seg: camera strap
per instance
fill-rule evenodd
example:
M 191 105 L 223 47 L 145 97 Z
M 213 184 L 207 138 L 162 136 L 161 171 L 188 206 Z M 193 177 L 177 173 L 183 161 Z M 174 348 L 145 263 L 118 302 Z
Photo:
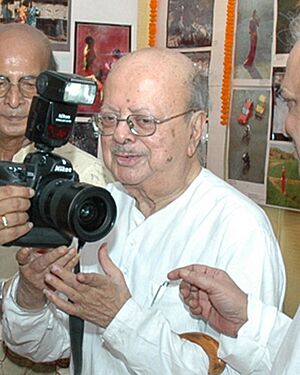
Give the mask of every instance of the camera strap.
M 69 326 L 70 338 L 72 357 L 74 369 L 74 375 L 81 375 L 82 367 L 82 349 L 84 329 L 84 320 L 76 316 L 69 315 Z M 80 262 L 74 267 L 74 273 L 76 274 L 80 272 Z M 79 253 L 84 244 L 84 242 L 79 241 L 77 249 L 78 253 Z

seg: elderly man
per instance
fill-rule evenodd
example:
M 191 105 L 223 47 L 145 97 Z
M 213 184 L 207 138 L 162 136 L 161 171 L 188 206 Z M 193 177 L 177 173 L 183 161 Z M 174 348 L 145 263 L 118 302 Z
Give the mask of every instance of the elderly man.
M 46 69 L 55 70 L 56 65 L 48 38 L 41 31 L 27 25 L 15 24 L 0 25 L 0 160 L 22 162 L 27 154 L 35 149 L 25 137 L 27 118 L 32 98 L 36 93 L 35 83 L 37 75 Z M 31 230 L 32 224 L 28 220 L 27 211 L 29 207 L 28 197 L 32 196 L 32 192 L 29 188 L 14 186 L 1 186 L 0 191 L 0 245 L 11 241 Z M 70 144 L 54 150 L 63 157 L 70 160 L 74 168 L 79 174 L 81 180 L 97 185 L 105 185 L 103 166 L 100 160 L 84 152 Z M 11 277 L 17 270 L 17 263 L 15 259 L 17 248 L 0 247 L 0 278 L 5 279 Z M 22 374 L 25 369 L 7 368 L 8 360 L 6 359 L 3 365 L 7 371 L 16 375 L 21 371 Z M 5 283 L 0 281 L 0 297 Z
M 207 373 L 208 358 L 200 347 L 179 337 L 178 333 L 189 331 L 204 331 L 219 339 L 218 333 L 202 321 L 191 316 L 178 297 L 178 283 L 169 283 L 165 276 L 171 269 L 200 261 L 227 270 L 238 284 L 267 303 L 282 306 L 285 283 L 284 268 L 278 245 L 266 216 L 254 203 L 200 165 L 197 155 L 197 149 L 205 119 L 203 100 L 204 84 L 198 71 L 185 55 L 167 49 L 148 48 L 124 56 L 115 63 L 106 80 L 102 110 L 99 116 L 102 146 L 105 163 L 118 182 L 106 186 L 116 200 L 118 215 L 114 228 L 103 240 L 85 246 L 80 254 L 81 272 L 76 275 L 69 271 L 74 258 L 66 259 L 66 249 L 58 248 L 37 257 L 34 250 L 19 251 L 17 257 L 20 267 L 4 302 L 4 333 L 7 344 L 14 350 L 33 359 L 46 361 L 70 354 L 70 343 L 66 313 L 84 319 L 82 374 L 155 374 L 174 375 Z M 222 344 L 226 346 L 232 338 L 222 338 Z M 225 373 L 234 374 L 234 370 L 228 367 Z
M 204 319 L 220 332 L 237 338 L 229 352 L 219 353 L 230 364 L 242 374 L 253 373 L 279 375 L 292 375 L 300 373 L 300 306 L 293 320 L 282 313 L 275 307 L 264 303 L 255 297 L 246 294 L 235 284 L 226 272 L 210 267 L 199 265 L 192 265 L 172 271 L 168 275 L 171 280 L 183 279 L 180 288 L 184 300 L 194 315 Z M 300 161 L 300 76 L 298 71 L 300 62 L 300 41 L 298 41 L 290 53 L 287 63 L 286 74 L 281 86 L 281 94 L 288 105 L 289 111 L 285 123 L 285 132 L 291 136 L 295 144 L 296 151 Z

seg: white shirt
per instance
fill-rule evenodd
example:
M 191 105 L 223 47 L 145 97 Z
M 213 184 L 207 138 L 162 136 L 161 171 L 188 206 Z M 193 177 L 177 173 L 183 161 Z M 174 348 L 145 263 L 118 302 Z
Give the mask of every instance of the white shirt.
M 285 274 L 280 250 L 266 215 L 256 204 L 207 170 L 203 168 L 199 175 L 182 195 L 165 207 L 147 218 L 136 208 L 134 199 L 126 194 L 119 183 L 107 185 L 119 207 L 116 225 L 108 236 L 102 240 L 108 243 L 109 253 L 113 261 L 123 272 L 132 297 L 123 307 L 105 330 L 92 324 L 85 322 L 83 350 L 83 374 L 95 375 L 158 374 L 170 375 L 207 374 L 207 357 L 199 346 L 180 339 L 177 334 L 190 331 L 206 332 L 218 339 L 225 340 L 204 322 L 198 319 L 192 318 L 179 297 L 178 282 L 167 284 L 167 273 L 175 267 L 196 263 L 202 263 L 226 270 L 242 289 L 255 295 L 266 303 L 282 306 L 285 288 Z M 59 356 L 68 354 L 69 346 L 67 323 L 62 314 L 51 305 L 40 311 L 29 313 L 19 308 L 14 301 L 15 283 L 4 304 L 4 335 L 9 346 L 16 352 L 29 355 L 35 360 L 51 360 Z M 100 242 L 84 246 L 81 256 L 82 272 L 102 272 L 96 257 Z M 236 374 L 234 370 L 227 366 L 224 374 Z
M 55 148 L 52 152 L 60 156 L 69 160 L 72 164 L 74 170 L 78 173 L 80 177 L 80 181 L 92 184 L 98 186 L 105 186 L 107 182 L 112 181 L 103 162 L 101 159 L 97 158 L 90 154 L 69 143 L 61 147 Z M 17 154 L 14 155 L 13 161 L 19 163 L 24 161 L 26 154 L 31 153 L 37 151 L 32 143 L 20 149 Z
M 280 375 L 293 375 L 300 374 L 300 306 L 293 320 L 279 311 L 276 307 L 263 304 L 260 300 L 250 295 L 248 298 L 248 320 L 240 330 L 237 338 L 232 346 L 223 356 L 229 364 L 236 368 L 241 374 Z

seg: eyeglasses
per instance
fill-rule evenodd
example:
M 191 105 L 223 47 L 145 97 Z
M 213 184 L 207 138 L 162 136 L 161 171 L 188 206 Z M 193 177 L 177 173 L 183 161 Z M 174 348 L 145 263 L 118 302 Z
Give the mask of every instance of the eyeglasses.
M 18 81 L 17 83 L 12 83 L 8 77 L 1 75 L 0 76 L 0 97 L 3 97 L 7 95 L 10 90 L 12 86 L 18 86 L 18 88 L 23 97 L 32 98 L 36 93 L 36 77 L 34 76 L 29 76 L 21 77 Z
M 189 113 L 199 111 L 195 109 L 189 109 L 189 110 L 162 120 L 158 120 L 158 119 L 151 115 L 145 115 L 133 114 L 124 119 L 120 118 L 114 113 L 101 113 L 96 117 L 96 121 L 102 136 L 109 136 L 113 135 L 120 121 L 121 122 L 125 122 L 127 123 L 132 134 L 137 135 L 135 136 L 145 137 L 153 135 L 156 131 L 157 124 L 162 124 L 171 120 L 187 114 Z

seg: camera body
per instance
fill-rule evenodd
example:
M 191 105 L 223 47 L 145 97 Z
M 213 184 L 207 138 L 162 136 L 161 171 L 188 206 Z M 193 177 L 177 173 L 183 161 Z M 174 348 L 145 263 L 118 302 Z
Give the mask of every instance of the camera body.
M 18 185 L 32 187 L 35 191 L 35 195 L 31 200 L 31 206 L 28 212 L 30 219 L 34 225 L 31 231 L 5 246 L 14 245 L 36 247 L 53 247 L 71 244 L 73 237 L 77 237 L 82 242 L 89 242 L 101 239 L 112 229 L 116 216 L 116 205 L 109 192 L 105 189 L 81 182 L 70 161 L 52 152 L 55 147 L 60 147 L 67 143 L 72 131 L 78 104 L 92 104 L 90 90 L 96 94 L 93 81 L 78 76 L 46 71 L 37 78 L 37 90 L 40 95 L 33 97 L 27 124 L 26 137 L 35 144 L 38 151 L 28 154 L 22 163 L 0 161 L 0 185 Z M 83 87 L 79 94 L 67 102 L 65 94 L 67 90 L 66 85 L 75 82 L 75 91 Z M 82 97 L 82 90 L 85 94 Z

